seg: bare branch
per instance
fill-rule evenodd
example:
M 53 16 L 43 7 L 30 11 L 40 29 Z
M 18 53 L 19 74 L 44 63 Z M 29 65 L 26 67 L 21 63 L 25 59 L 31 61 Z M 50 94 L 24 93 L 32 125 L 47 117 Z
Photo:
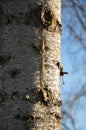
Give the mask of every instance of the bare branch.
M 63 127 L 63 130 L 72 130 L 65 124 L 67 123 L 62 123 Z
M 82 45 L 84 49 L 86 49 L 86 45 L 84 44 L 83 40 L 80 35 L 78 35 L 70 24 L 66 23 L 65 23 L 70 30 L 71 32 L 72 30 L 73 34 L 77 40 L 81 43 L 83 43 L 80 45 Z
M 81 87 L 79 91 L 72 100 L 73 101 L 71 101 L 68 103 L 69 107 L 73 107 L 71 106 L 75 105 L 76 102 L 82 97 L 86 97 L 86 83 L 84 83 L 82 87 Z
M 74 129 L 75 130 L 76 130 L 75 126 L 75 122 L 72 115 L 66 111 L 64 110 L 62 111 L 63 115 L 66 115 L 70 120 Z
M 82 18 L 81 18 L 75 5 L 76 5 L 74 1 L 72 0 L 71 0 L 72 4 L 73 4 L 76 15 L 82 26 L 85 31 L 86 29 L 86 27 L 83 21 L 82 22 Z

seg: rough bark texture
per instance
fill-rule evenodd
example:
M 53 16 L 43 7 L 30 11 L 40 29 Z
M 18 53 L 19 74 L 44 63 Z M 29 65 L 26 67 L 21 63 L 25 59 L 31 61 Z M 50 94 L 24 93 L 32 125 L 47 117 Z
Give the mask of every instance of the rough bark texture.
M 27 1 L 23 0 L 1 0 L 0 3 L 0 130 L 39 130 L 61 130 L 61 114 L 60 85 L 60 53 L 61 31 L 61 0 L 48 0 L 44 1 L 28 0 Z

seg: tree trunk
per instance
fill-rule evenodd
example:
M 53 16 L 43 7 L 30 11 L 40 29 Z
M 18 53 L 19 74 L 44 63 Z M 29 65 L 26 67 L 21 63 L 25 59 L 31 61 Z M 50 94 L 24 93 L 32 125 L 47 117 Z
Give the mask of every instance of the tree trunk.
M 32 0 L 13 0 L 15 1 L 8 0 L 6 1 L 2 0 L 0 3 L 0 130 L 39 130 L 61 130 L 61 104 L 60 95 L 60 53 L 61 31 L 61 5 L 60 0 L 43 0 L 45 1 L 39 0 L 40 1 Z

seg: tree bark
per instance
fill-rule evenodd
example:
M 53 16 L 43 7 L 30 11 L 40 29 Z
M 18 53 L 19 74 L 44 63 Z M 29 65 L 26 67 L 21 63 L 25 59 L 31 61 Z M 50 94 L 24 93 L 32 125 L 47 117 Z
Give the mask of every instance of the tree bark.
M 60 98 L 60 54 L 61 32 L 61 0 L 50 0 L 38 1 L 30 0 L 24 1 L 26 0 L 13 0 L 15 1 L 8 0 L 6 1 L 2 0 L 0 3 L 0 130 L 28 130 L 61 130 L 61 106 L 62 104 Z

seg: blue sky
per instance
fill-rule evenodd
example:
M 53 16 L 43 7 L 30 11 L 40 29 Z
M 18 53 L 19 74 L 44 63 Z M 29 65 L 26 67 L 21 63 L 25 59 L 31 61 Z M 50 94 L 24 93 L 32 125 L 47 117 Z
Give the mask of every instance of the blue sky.
M 77 129 L 78 130 L 86 130 L 86 125 L 85 120 L 86 114 L 85 109 L 86 111 L 86 95 L 81 97 L 75 104 L 74 106 L 70 108 L 66 103 L 68 102 L 66 101 L 71 101 L 79 91 L 80 89 L 86 81 L 86 75 L 85 77 L 86 71 L 85 67 L 86 61 L 86 50 L 84 49 L 83 48 L 82 44 L 76 39 L 74 35 L 67 26 L 67 25 L 71 25 L 74 30 L 77 34 L 78 35 L 82 37 L 84 44 L 86 44 L 85 42 L 86 38 L 86 31 L 84 31 L 79 21 L 76 16 L 74 11 L 73 8 L 70 8 L 70 2 L 68 7 L 68 1 L 70 0 L 63 0 L 63 2 L 67 4 L 67 7 L 63 9 L 62 10 L 62 37 L 61 54 L 61 61 L 65 71 L 69 72 L 69 74 L 64 76 L 64 79 L 65 85 L 61 85 L 61 96 L 63 101 L 63 105 L 62 109 L 64 109 L 68 111 L 73 117 L 75 121 L 75 126 Z M 79 4 L 85 5 L 86 3 L 86 1 L 84 0 L 76 0 L 76 2 L 81 3 Z M 67 125 L 73 130 L 72 126 L 70 122 L 71 121 L 66 121 Z M 82 16 L 83 21 L 85 20 L 84 16 L 83 18 Z M 84 87 L 84 90 L 86 90 L 86 87 Z

